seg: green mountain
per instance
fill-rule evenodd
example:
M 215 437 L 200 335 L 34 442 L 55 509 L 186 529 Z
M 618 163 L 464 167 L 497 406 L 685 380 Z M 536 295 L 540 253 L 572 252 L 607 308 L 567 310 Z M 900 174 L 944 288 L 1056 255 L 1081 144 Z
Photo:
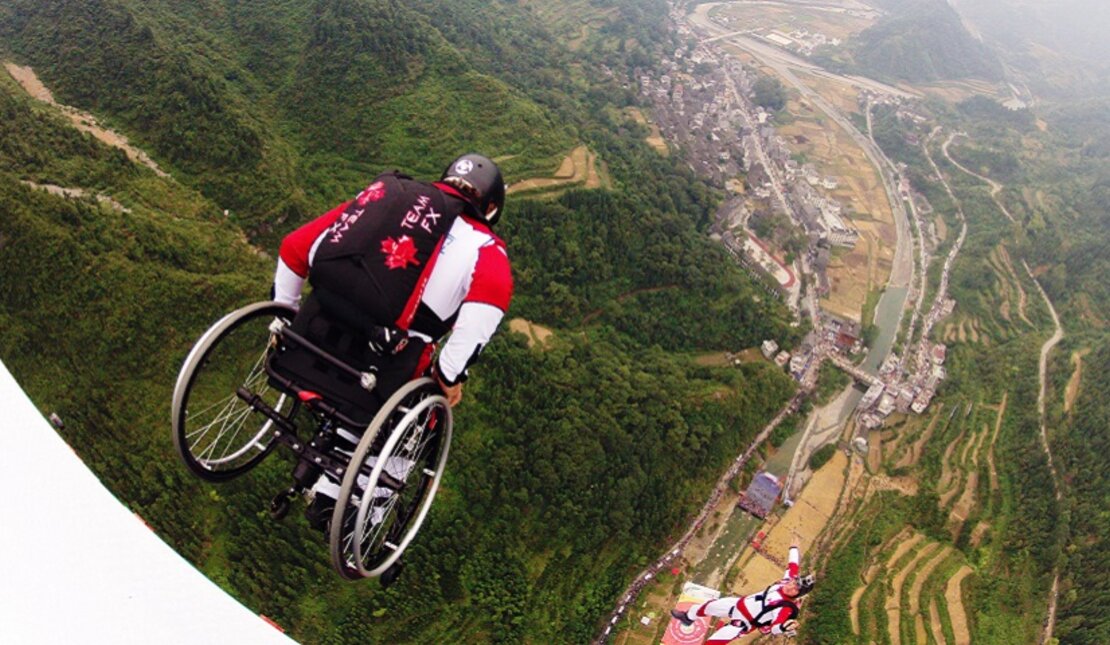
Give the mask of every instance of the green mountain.
M 782 405 L 794 388 L 783 373 L 762 364 L 727 369 L 698 366 L 692 358 L 702 351 L 738 350 L 770 336 L 789 346 L 799 337 L 782 305 L 765 297 L 702 230 L 720 196 L 693 178 L 680 159 L 660 157 L 614 117 L 628 96 L 599 66 L 618 70 L 668 42 L 662 38 L 663 3 L 622 3 L 612 22 L 591 27 L 574 57 L 527 7 L 444 0 L 410 4 L 381 0 L 167 1 L 109 0 L 10 1 L 0 6 L 2 58 L 32 67 L 60 101 L 88 111 L 128 136 L 171 174 L 164 178 L 72 127 L 58 110 L 33 100 L 5 73 L 0 80 L 0 355 L 43 411 L 57 411 L 66 421 L 65 438 L 118 497 L 203 571 L 250 607 L 277 620 L 302 642 L 583 642 L 592 637 L 633 571 L 661 550 L 730 459 Z M 518 290 L 511 313 L 552 327 L 554 339 L 541 348 L 506 330 L 492 342 L 468 387 L 444 488 L 422 533 L 406 555 L 408 568 L 395 587 L 343 583 L 330 571 L 323 539 L 295 517 L 276 523 L 264 513 L 269 497 L 287 483 L 289 463 L 273 457 L 245 478 L 219 487 L 199 484 L 176 460 L 169 434 L 169 400 L 176 372 L 196 337 L 221 314 L 268 293 L 276 237 L 346 196 L 383 168 L 400 167 L 427 178 L 460 149 L 474 148 L 502 158 L 510 179 L 548 173 L 579 142 L 599 154 L 614 190 L 569 190 L 538 202 L 511 197 L 501 231 L 510 246 Z M 35 186 L 67 188 L 63 196 Z
M 1002 67 L 996 57 L 981 43 L 973 38 L 964 27 L 957 13 L 943 0 L 885 0 L 875 4 L 889 11 L 876 25 L 860 33 L 853 47 L 852 55 L 856 64 L 865 72 L 879 77 L 916 82 L 970 78 L 1002 80 Z
M 510 180 L 522 173 L 553 169 L 574 140 L 574 134 L 516 89 L 476 69 L 432 26 L 429 16 L 394 0 L 325 0 L 271 3 L 206 2 L 189 4 L 124 0 L 65 0 L 47 3 L 19 0 L 0 10 L 0 36 L 16 59 L 35 68 L 61 101 L 108 116 L 160 162 L 253 230 L 318 211 L 351 192 L 367 176 L 390 166 L 418 173 L 433 173 L 460 148 L 482 149 L 494 157 L 511 157 L 505 168 Z
M 1011 110 L 982 95 L 951 105 L 933 99 L 926 104 L 936 122 L 920 124 L 898 118 L 897 109 L 877 109 L 872 116 L 874 138 L 949 227 L 935 251 L 930 283 L 942 278 L 935 261 L 955 248 L 953 231 L 967 223 L 967 233 L 949 273 L 949 292 L 957 303 L 956 312 L 933 327 L 932 340 L 946 344 L 946 380 L 939 390 L 926 439 L 920 433 L 924 426 L 896 420 L 883 429 L 903 444 L 883 439 L 883 469 L 892 476 L 917 476 L 917 494 L 882 496 L 845 514 L 852 519 L 844 540 L 831 549 L 801 637 L 802 642 L 868 643 L 895 634 L 895 622 L 886 623 L 891 578 L 875 577 L 876 568 L 901 569 L 890 554 L 907 524 L 951 550 L 957 561 L 942 562 L 925 581 L 921 569 L 902 571 L 904 584 L 922 590 L 919 603 L 900 601 L 902 635 L 912 634 L 911 621 L 938 626 L 936 641 L 954 638 L 942 618 L 955 599 L 944 588 L 966 563 L 962 602 L 967 609 L 967 638 L 974 643 L 1029 643 L 1043 638 L 1053 582 L 1059 582 L 1052 642 L 1086 645 L 1105 642 L 1110 624 L 1101 608 L 1109 595 L 1106 583 L 1089 577 L 1109 560 L 1105 507 L 1110 485 L 1105 473 L 1105 447 L 1110 436 L 1106 405 L 1110 296 L 1105 277 L 1110 267 L 1110 158 L 1106 98 L 1059 100 L 1040 96 L 1033 110 Z M 972 451 L 958 449 L 979 431 L 994 456 L 966 462 L 974 503 L 957 509 L 954 467 Z M 1041 287 L 1059 318 L 1064 336 L 1047 354 L 1042 414 L 1039 358 L 1056 328 Z M 923 443 L 919 458 L 903 460 L 905 440 L 916 437 Z M 956 329 L 973 320 L 979 337 L 965 336 Z M 853 601 L 860 614 L 844 611 Z

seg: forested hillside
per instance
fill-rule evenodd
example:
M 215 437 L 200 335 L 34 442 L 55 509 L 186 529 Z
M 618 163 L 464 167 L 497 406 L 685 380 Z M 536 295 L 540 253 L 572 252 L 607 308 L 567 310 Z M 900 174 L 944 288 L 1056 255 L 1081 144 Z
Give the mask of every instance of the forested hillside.
M 60 100 L 107 116 L 184 181 L 227 208 L 252 232 L 316 212 L 354 190 L 368 174 L 392 167 L 423 174 L 437 172 L 463 143 L 505 160 L 509 181 L 526 172 L 553 168 L 573 142 L 573 134 L 516 89 L 477 70 L 433 26 L 434 17 L 395 0 L 323 0 L 271 3 L 207 2 L 203 3 L 141 2 L 126 0 L 63 0 L 47 3 L 17 0 L 0 7 L 0 37 L 20 62 L 35 67 Z
M 855 63 L 861 71 L 882 78 L 915 82 L 924 82 L 972 77 L 990 80 L 1001 80 L 1002 68 L 996 57 L 966 31 L 957 14 L 944 0 L 883 0 L 875 4 L 891 12 L 875 25 L 860 34 L 852 52 Z
M 1103 343 L 1086 360 L 1090 376 L 1082 384 L 1074 407 L 1064 423 L 1056 445 L 1062 466 L 1070 483 L 1071 510 L 1068 515 L 1070 537 L 1063 568 L 1058 634 L 1062 643 L 1095 644 L 1110 641 L 1110 625 L 1105 617 L 1104 606 L 1110 595 L 1110 586 L 1104 577 L 1094 573 L 1110 569 L 1110 520 L 1106 512 L 1107 501 L 1110 497 L 1110 479 L 1107 474 L 1105 459 L 1110 449 L 1110 408 L 1105 393 L 1110 390 L 1110 343 Z
M 921 485 L 913 498 L 881 497 L 857 511 L 850 536 L 829 555 L 826 579 L 835 583 L 816 592 L 807 637 L 811 642 L 866 642 L 864 629 L 886 631 L 884 596 L 866 585 L 869 566 L 895 565 L 894 546 L 907 524 L 949 554 L 939 561 L 940 579 L 951 580 L 963 571 L 964 604 L 972 597 L 976 609 L 961 621 L 972 642 L 1027 643 L 1040 639 L 1055 573 L 1061 577 L 1056 635 L 1061 643 L 1092 644 L 1106 641 L 1106 620 L 1095 610 L 1106 597 L 1105 584 L 1089 580 L 1089 572 L 1105 568 L 1108 549 L 1095 505 L 1105 505 L 1104 446 L 1110 436 L 1103 406 L 1110 306 L 1105 280 L 1110 242 L 1106 185 L 1110 171 L 1103 149 L 1107 125 L 1099 101 L 1041 105 L 1037 112 L 1009 110 L 992 100 L 981 96 L 953 105 L 931 100 L 925 107 L 943 128 L 917 126 L 888 109 L 875 111 L 874 136 L 889 156 L 906 164 L 906 177 L 943 219 L 947 230 L 934 254 L 941 257 L 951 249 L 961 221 L 953 215 L 958 207 L 966 217 L 969 232 L 951 272 L 950 288 L 957 310 L 933 330 L 933 339 L 947 344 L 947 380 L 938 393 L 942 408 L 927 424 L 894 424 L 883 443 L 888 474 L 914 476 Z M 1055 472 L 1043 447 L 1038 406 L 1038 355 L 1056 327 L 1037 285 L 1041 285 L 1061 317 L 1064 339 L 1048 353 L 1045 426 Z M 930 612 L 944 615 L 958 597 L 927 581 L 919 608 L 926 625 L 925 600 L 932 596 Z M 975 459 L 977 450 L 953 449 L 993 428 L 986 459 Z M 971 504 L 961 504 L 952 482 L 972 481 Z M 855 599 L 860 625 L 851 623 L 842 608 L 864 587 L 868 591 Z M 907 441 L 924 442 L 917 460 L 902 458 Z M 931 157 L 953 192 L 949 194 L 927 157 Z M 885 455 L 888 443 L 903 452 Z
M 65 438 L 113 491 L 197 566 L 253 609 L 272 617 L 303 642 L 585 642 L 636 566 L 654 556 L 730 459 L 782 405 L 794 388 L 782 372 L 761 364 L 725 369 L 696 366 L 693 352 L 741 349 L 771 336 L 788 346 L 798 338 L 783 306 L 765 297 L 757 303 L 751 282 L 701 231 L 719 197 L 692 177 L 680 158 L 661 158 L 613 116 L 628 96 L 598 65 L 617 69 L 659 46 L 663 3 L 615 3 L 614 22 L 588 32 L 572 68 L 565 48 L 528 9 L 464 1 L 296 0 L 265 2 L 12 1 L 0 6 L 3 59 L 32 66 L 61 101 L 92 112 L 145 148 L 172 177 L 162 177 L 73 128 L 56 110 L 33 100 L 5 73 L 0 83 L 0 356 L 44 412 L 58 412 L 66 422 Z M 443 491 L 396 587 L 344 583 L 331 573 L 322 539 L 294 515 L 278 524 L 264 512 L 270 496 L 287 483 L 288 463 L 274 457 L 244 479 L 219 487 L 199 484 L 176 460 L 169 435 L 169 400 L 176 372 L 197 335 L 224 312 L 267 295 L 276 236 L 345 197 L 382 169 L 399 167 L 428 178 L 461 149 L 478 149 L 502 159 L 510 181 L 550 170 L 579 142 L 596 151 L 613 177 L 614 191 L 570 190 L 541 202 L 510 197 L 501 231 L 513 256 L 518 294 L 508 317 L 523 316 L 553 328 L 554 338 L 531 349 L 523 336 L 503 333 L 490 345 L 467 388 Z M 68 198 L 33 187 L 47 184 L 72 189 Z

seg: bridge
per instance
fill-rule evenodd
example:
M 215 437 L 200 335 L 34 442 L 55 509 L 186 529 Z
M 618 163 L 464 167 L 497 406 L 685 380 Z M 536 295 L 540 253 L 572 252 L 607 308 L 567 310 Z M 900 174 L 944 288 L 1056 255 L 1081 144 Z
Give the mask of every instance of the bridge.
M 839 368 L 851 376 L 856 380 L 869 386 L 881 383 L 883 382 L 876 376 L 869 373 L 852 364 L 847 358 L 840 354 L 835 352 L 829 352 L 827 356 L 830 361 Z

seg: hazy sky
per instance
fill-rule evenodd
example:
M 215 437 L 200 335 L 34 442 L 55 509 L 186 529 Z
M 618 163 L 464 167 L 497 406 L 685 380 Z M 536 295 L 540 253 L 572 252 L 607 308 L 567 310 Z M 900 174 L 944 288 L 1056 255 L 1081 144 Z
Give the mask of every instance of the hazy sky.
M 1078 56 L 1103 63 L 1110 57 L 1110 0 L 947 0 L 984 35 L 1012 43 L 1018 40 L 1034 42 L 1073 56 Z

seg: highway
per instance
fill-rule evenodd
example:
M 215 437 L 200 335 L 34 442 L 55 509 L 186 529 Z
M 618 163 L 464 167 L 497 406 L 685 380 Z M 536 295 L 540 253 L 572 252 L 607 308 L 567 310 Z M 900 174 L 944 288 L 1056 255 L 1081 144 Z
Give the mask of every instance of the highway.
M 910 97 L 914 95 L 878 82 L 860 77 L 847 77 L 831 73 L 799 57 L 743 35 L 744 32 L 730 32 L 712 21 L 708 15 L 711 9 L 726 3 L 709 3 L 700 5 L 688 17 L 690 24 L 709 36 L 706 41 L 724 39 L 748 52 L 773 69 L 785 80 L 841 127 L 864 152 L 878 170 L 893 212 L 897 233 L 897 240 L 888 287 L 907 287 L 913 282 L 914 270 L 909 217 L 893 182 L 893 165 L 873 142 L 857 130 L 847 118 L 794 75 L 791 69 L 798 69 L 853 86 L 865 87 L 874 91 Z
M 705 42 L 725 39 L 751 53 L 772 68 L 846 132 L 862 149 L 878 170 L 894 215 L 897 238 L 892 270 L 879 306 L 883 308 L 885 299 L 902 297 L 899 309 L 904 315 L 904 300 L 914 276 L 913 246 L 909 218 L 893 181 L 894 166 L 871 139 L 861 133 L 837 110 L 793 74 L 791 68 L 801 69 L 809 73 L 878 92 L 907 97 L 914 95 L 869 79 L 836 75 L 797 57 L 749 38 L 742 32 L 729 32 L 708 19 L 709 10 L 724 3 L 711 3 L 698 6 L 687 18 L 691 25 L 708 35 Z M 737 458 L 719 480 L 716 488 L 686 531 L 666 553 L 640 573 L 627 588 L 593 644 L 605 643 L 630 604 L 661 570 L 679 557 L 694 534 L 703 524 L 731 480 L 783 419 L 797 408 L 809 391 L 803 387 Z M 815 412 L 806 427 L 800 444 L 815 447 L 837 432 L 860 398 L 850 385 L 829 405 Z M 767 172 L 777 199 L 788 214 L 793 214 L 776 173 L 761 145 L 756 145 L 756 153 Z M 809 458 L 799 454 L 806 451 L 798 449 L 785 482 L 789 487 L 800 461 Z M 739 105 L 745 103 L 730 77 L 727 88 Z M 895 325 L 900 327 L 903 315 L 898 315 Z M 818 359 L 810 368 L 815 371 L 820 364 Z

